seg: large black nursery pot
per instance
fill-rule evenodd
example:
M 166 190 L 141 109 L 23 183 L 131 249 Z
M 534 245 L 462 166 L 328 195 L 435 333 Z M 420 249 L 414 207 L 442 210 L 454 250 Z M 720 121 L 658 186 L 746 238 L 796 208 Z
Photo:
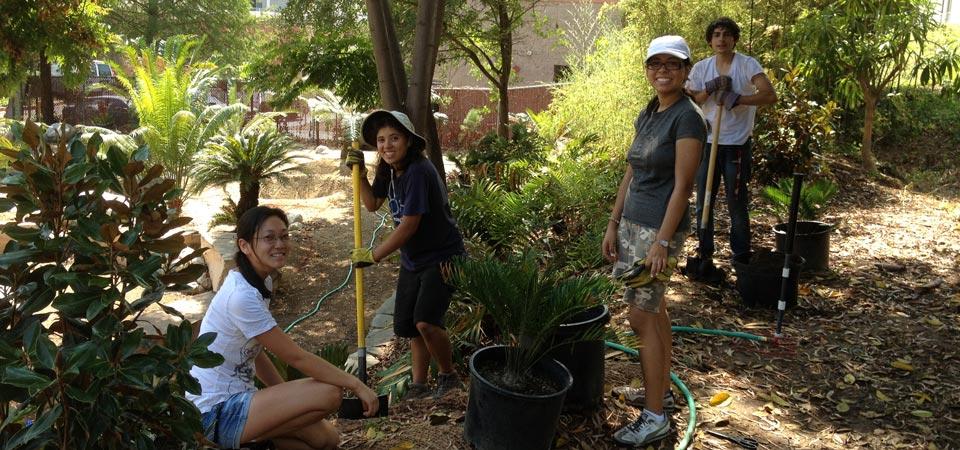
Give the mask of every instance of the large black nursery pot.
M 489 346 L 476 351 L 471 357 L 469 363 L 471 382 L 464 428 L 464 438 L 477 450 L 525 449 L 536 450 L 551 448 L 565 395 L 573 383 L 573 379 L 566 367 L 551 358 L 543 358 L 532 369 L 533 376 L 538 377 L 547 385 L 553 385 L 553 392 L 541 395 L 514 392 L 494 384 L 489 377 L 495 370 L 504 368 L 506 355 L 505 346 Z
M 830 233 L 835 225 L 817 221 L 797 221 L 793 253 L 801 256 L 805 259 L 804 270 L 811 271 L 827 270 L 829 266 Z M 788 223 L 780 223 L 773 226 L 777 251 L 784 251 L 785 244 L 788 227 Z
M 745 306 L 752 307 L 763 307 L 775 309 L 780 298 L 785 255 L 781 252 L 766 249 L 752 254 L 747 262 L 734 260 L 733 265 L 737 276 L 736 287 Z M 787 300 L 787 309 L 796 306 L 799 277 L 800 272 L 805 266 L 804 258 L 794 253 L 790 259 L 790 273 L 788 279 Z
M 610 320 L 609 308 L 605 305 L 598 305 L 575 315 L 568 322 L 560 326 L 554 337 L 555 341 L 561 344 L 548 353 L 548 357 L 555 359 L 566 367 L 573 377 L 573 384 L 567 393 L 563 406 L 563 411 L 588 413 L 593 411 L 602 405 L 604 390 L 605 368 L 605 347 L 602 329 Z

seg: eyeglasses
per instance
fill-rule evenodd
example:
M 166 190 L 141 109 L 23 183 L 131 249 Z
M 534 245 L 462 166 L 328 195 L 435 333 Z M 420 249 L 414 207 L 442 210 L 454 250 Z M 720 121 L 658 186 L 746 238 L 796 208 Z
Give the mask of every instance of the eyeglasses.
M 655 71 L 660 69 L 665 68 L 670 71 L 675 71 L 680 69 L 684 66 L 682 61 L 675 61 L 673 60 L 664 62 L 656 61 L 651 60 L 646 62 L 646 69 Z
M 278 241 L 280 242 L 287 243 L 290 238 L 290 234 L 284 234 L 279 236 L 270 234 L 270 235 L 255 238 L 262 241 L 270 245 L 276 245 Z

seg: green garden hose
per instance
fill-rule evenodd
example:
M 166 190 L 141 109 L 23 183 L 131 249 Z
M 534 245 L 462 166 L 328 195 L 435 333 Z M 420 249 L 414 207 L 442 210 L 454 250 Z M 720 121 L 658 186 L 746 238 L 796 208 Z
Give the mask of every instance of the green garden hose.
M 689 413 L 687 426 L 684 437 L 679 443 L 677 449 L 684 450 L 691 444 L 695 432 L 696 422 L 696 409 L 695 402 L 689 390 L 679 377 L 672 370 L 670 373 L 671 380 L 682 393 L 688 406 Z M 754 335 L 749 333 L 732 331 L 681 326 L 671 326 L 672 331 L 724 336 L 734 337 L 758 341 L 767 341 L 766 337 Z M 637 350 L 609 341 L 605 341 L 606 346 L 636 356 L 640 353 Z
M 352 277 L 354 268 L 352 264 L 351 264 L 342 283 L 330 291 L 321 296 L 312 310 L 306 314 L 298 318 L 283 329 L 284 333 L 288 332 L 297 325 L 318 312 L 322 303 L 330 296 L 344 288 L 349 282 Z M 385 225 L 387 216 L 384 214 L 376 213 L 381 219 L 380 223 L 374 231 L 368 248 L 372 248 L 379 232 Z

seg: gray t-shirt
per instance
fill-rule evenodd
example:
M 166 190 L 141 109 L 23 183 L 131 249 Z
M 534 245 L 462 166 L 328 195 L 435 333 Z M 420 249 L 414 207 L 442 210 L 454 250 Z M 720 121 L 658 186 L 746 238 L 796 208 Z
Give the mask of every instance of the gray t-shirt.
M 692 137 L 704 143 L 707 134 L 706 123 L 699 107 L 689 97 L 685 96 L 664 111 L 658 112 L 654 109 L 649 115 L 643 110 L 635 122 L 635 137 L 627 153 L 627 161 L 633 169 L 633 178 L 630 183 L 625 200 L 623 217 L 638 224 L 660 229 L 675 183 L 676 142 L 680 139 Z M 684 213 L 677 231 L 690 227 L 689 208 Z

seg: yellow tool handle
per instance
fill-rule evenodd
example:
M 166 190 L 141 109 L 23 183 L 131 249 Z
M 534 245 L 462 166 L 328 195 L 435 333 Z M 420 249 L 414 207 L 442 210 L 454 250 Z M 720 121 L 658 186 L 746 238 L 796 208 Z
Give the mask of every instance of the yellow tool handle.
M 717 105 L 716 119 L 714 125 L 712 141 L 708 167 L 703 206 L 701 213 L 700 229 L 705 229 L 707 225 L 712 209 L 712 190 L 715 173 L 716 160 L 718 151 L 720 126 L 724 106 L 718 102 Z
M 359 164 L 354 164 L 352 168 L 353 199 L 354 213 L 354 248 L 359 248 L 363 247 L 360 196 L 360 185 L 361 169 Z M 356 307 L 358 346 L 361 348 L 365 348 L 364 319 L 364 307 L 363 274 L 364 270 L 361 268 L 355 268 L 356 297 Z M 353 143 L 354 149 L 358 149 L 358 143 Z

